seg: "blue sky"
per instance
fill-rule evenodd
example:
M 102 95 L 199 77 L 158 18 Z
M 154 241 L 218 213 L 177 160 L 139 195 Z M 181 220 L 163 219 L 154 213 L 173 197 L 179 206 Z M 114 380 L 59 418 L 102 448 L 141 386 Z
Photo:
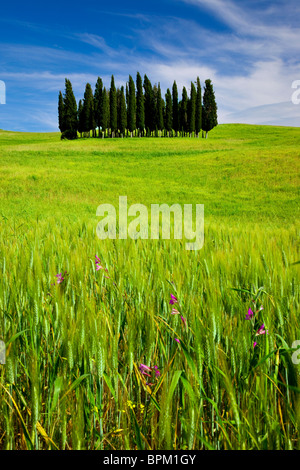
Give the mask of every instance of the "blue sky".
M 57 99 L 59 90 L 64 91 L 64 82 L 66 77 L 71 80 L 77 100 L 83 97 L 85 83 L 90 82 L 93 87 L 99 75 L 108 88 L 113 73 L 117 85 L 124 85 L 131 74 L 135 79 L 137 70 L 142 76 L 146 73 L 153 84 L 160 82 L 163 93 L 176 80 L 181 94 L 182 86 L 190 87 L 190 82 L 199 76 L 202 83 L 209 77 L 213 82 L 218 106 L 219 123 L 240 122 L 244 123 L 300 126 L 300 105 L 292 104 L 292 83 L 300 78 L 300 0 L 154 0 L 147 2 L 129 0 L 125 2 L 91 1 L 86 2 L 55 0 L 46 3 L 17 1 L 2 3 L 0 21 L 0 79 L 6 85 L 6 104 L 0 104 L 0 128 L 18 131 L 57 131 Z

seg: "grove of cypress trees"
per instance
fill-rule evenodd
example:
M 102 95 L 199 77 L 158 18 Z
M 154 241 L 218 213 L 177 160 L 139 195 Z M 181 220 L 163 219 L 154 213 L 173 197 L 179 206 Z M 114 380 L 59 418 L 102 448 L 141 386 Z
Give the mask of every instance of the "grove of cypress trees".
M 136 99 L 135 84 L 133 79 L 132 76 L 129 76 L 128 89 L 128 114 L 127 125 L 128 129 L 130 132 L 131 138 L 133 132 L 136 128 Z
M 195 123 L 195 132 L 197 137 L 199 137 L 199 134 L 202 128 L 202 93 L 200 81 L 199 77 L 197 77 L 197 87 L 196 104 Z
M 77 129 L 78 125 L 77 118 L 77 105 L 75 97 L 73 91 L 71 82 L 69 79 L 65 79 L 65 92 L 63 98 L 63 130 L 61 138 L 64 138 L 72 140 L 77 138 Z
M 137 72 L 136 83 L 137 92 L 136 93 L 136 126 L 139 132 L 139 136 L 143 135 L 144 134 L 145 124 L 145 115 L 144 102 L 143 85 L 141 76 L 139 72 Z
M 114 137 L 118 127 L 117 118 L 117 94 L 114 80 L 114 76 L 112 75 L 111 79 L 110 92 L 109 96 L 110 112 L 110 127 L 112 135 L 112 137 Z
M 79 101 L 77 111 L 77 105 L 70 80 L 65 79 L 65 91 L 63 95 L 60 90 L 58 97 L 58 126 L 61 132 L 61 138 L 77 139 L 77 132 L 90 136 L 90 130 L 95 137 L 99 128 L 99 137 L 108 135 L 112 137 L 129 135 L 133 136 L 133 132 L 138 130 L 138 136 L 145 135 L 151 136 L 155 130 L 155 136 L 161 136 L 163 130 L 166 137 L 174 130 L 176 136 L 180 135 L 184 136 L 193 134 L 198 138 L 201 129 L 206 132 L 206 139 L 210 130 L 218 124 L 217 117 L 217 106 L 211 80 L 206 80 L 203 95 L 199 76 L 191 85 L 189 98 L 185 85 L 183 86 L 181 100 L 178 99 L 177 82 L 173 81 L 172 90 L 168 87 L 163 100 L 160 84 L 153 86 L 146 74 L 142 83 L 142 76 L 137 71 L 136 83 L 130 74 L 126 87 L 126 94 L 123 87 L 116 89 L 114 78 L 112 74 L 109 90 L 103 87 L 102 79 L 98 76 L 94 95 L 90 83 L 86 84 L 83 100 Z
M 210 79 L 205 80 L 205 87 L 203 97 L 202 120 L 202 129 L 206 132 L 205 136 L 207 139 L 208 132 L 218 125 L 217 116 L 217 105 L 215 100 L 215 96 L 212 83 Z

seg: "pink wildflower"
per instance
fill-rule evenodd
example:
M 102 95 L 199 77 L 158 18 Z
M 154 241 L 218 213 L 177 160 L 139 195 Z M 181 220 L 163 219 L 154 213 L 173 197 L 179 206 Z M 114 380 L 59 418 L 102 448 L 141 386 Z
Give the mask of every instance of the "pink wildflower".
M 174 314 L 179 314 L 179 311 L 175 308 L 173 308 L 171 312 L 171 314 L 176 315 Z
M 68 272 L 66 271 L 65 270 L 64 274 L 60 273 L 56 275 L 57 279 L 57 284 L 61 284 L 64 280 L 66 278 L 62 277 Z
M 248 312 L 245 318 L 247 320 L 251 320 L 254 314 L 254 313 L 251 309 L 250 307 L 248 311 Z
M 95 257 L 95 261 L 96 269 L 97 271 L 103 269 L 104 269 L 101 263 L 101 261 L 99 257 L 98 258 L 96 254 Z
M 152 376 L 150 375 L 146 372 L 151 372 L 152 369 L 149 367 L 143 364 L 140 364 L 139 369 L 143 375 L 146 375 L 150 377 Z
M 152 367 L 154 368 L 149 367 L 144 364 L 140 364 L 139 369 L 142 374 L 142 375 L 146 375 L 146 376 L 151 378 L 153 372 L 155 373 L 155 377 L 157 378 L 161 375 L 159 370 L 157 366 Z M 146 382 L 146 385 L 153 385 L 155 384 L 151 383 Z
M 263 323 L 256 333 L 256 337 L 257 336 L 265 334 L 268 334 L 268 330 L 265 330 L 265 326 Z
M 171 297 L 169 303 L 170 304 L 172 305 L 178 302 L 177 298 L 172 294 L 171 293 Z

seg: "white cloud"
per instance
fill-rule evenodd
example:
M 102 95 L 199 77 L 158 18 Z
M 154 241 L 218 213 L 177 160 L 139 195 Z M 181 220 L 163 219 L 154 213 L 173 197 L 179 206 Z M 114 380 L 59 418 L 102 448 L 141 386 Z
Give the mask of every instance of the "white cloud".
M 238 112 L 229 113 L 223 117 L 223 123 L 238 123 L 268 125 L 275 125 L 296 127 L 300 127 L 300 105 L 296 106 L 290 101 L 286 102 L 278 103 L 245 109 Z

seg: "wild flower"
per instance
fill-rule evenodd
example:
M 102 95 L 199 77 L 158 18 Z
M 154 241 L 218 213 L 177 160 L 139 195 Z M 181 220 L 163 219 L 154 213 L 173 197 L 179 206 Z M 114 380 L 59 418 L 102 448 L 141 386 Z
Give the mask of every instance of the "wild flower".
M 64 280 L 64 278 L 62 274 L 60 273 L 55 276 L 59 279 L 57 279 L 57 284 L 61 284 Z
M 268 334 L 268 330 L 265 329 L 265 325 L 263 323 L 260 328 L 257 330 L 256 335 L 257 336 L 265 334 Z
M 245 318 L 247 320 L 251 320 L 254 316 L 256 314 L 260 311 L 263 310 L 263 306 L 261 305 L 254 313 L 250 307 L 248 311 L 248 312 Z
M 155 377 L 157 379 L 159 378 L 161 374 L 158 368 L 159 367 L 155 365 L 154 367 L 149 367 L 144 364 L 140 364 L 139 369 L 142 375 L 144 375 L 148 377 L 153 378 Z M 151 382 L 146 382 L 146 385 L 152 386 L 155 384 Z
M 101 263 L 102 263 L 99 257 L 98 258 L 96 254 L 95 257 L 95 261 L 96 269 L 97 271 L 103 269 L 104 269 Z
M 152 370 L 151 368 L 143 364 L 140 364 L 139 369 L 143 375 L 146 375 L 150 377 L 152 376 L 147 372 L 151 372 Z
M 65 279 L 65 277 L 67 273 L 67 271 L 64 271 L 63 275 L 62 273 L 56 274 L 57 279 L 56 283 L 57 281 L 57 284 L 62 284 Z M 55 285 L 55 283 L 54 283 L 50 285 Z
M 185 317 L 184 317 L 181 315 L 179 310 L 174 307 L 173 307 L 171 311 L 171 314 L 174 315 L 180 314 L 180 317 L 182 321 L 184 327 L 186 327 L 187 322 Z M 169 295 L 171 296 L 170 299 L 169 304 L 173 305 L 176 303 L 178 303 L 178 299 L 172 294 Z M 180 344 L 180 340 L 178 338 L 174 338 L 176 339 L 174 340 Z
M 108 274 L 104 276 L 104 277 L 108 279 L 111 279 L 108 272 L 108 269 L 103 267 L 102 263 L 100 259 L 97 255 L 95 255 L 95 259 L 96 271 L 103 270 Z
M 172 315 L 179 314 L 179 311 L 175 308 L 173 308 L 171 312 Z
M 248 311 L 248 312 L 245 318 L 247 320 L 251 320 L 253 318 L 254 314 L 254 313 L 251 309 L 250 307 Z
M 251 320 L 256 317 L 254 316 L 263 309 L 263 305 L 260 305 L 260 307 L 254 311 L 250 308 L 249 307 L 248 312 L 246 315 L 245 320 Z M 266 334 L 268 334 L 268 330 L 265 329 L 265 327 L 264 322 L 259 328 L 257 331 L 252 333 L 254 336 L 258 336 Z M 254 341 L 253 343 L 253 347 L 254 349 L 257 345 L 257 341 Z M 252 300 L 253 303 L 256 304 L 255 300 Z

